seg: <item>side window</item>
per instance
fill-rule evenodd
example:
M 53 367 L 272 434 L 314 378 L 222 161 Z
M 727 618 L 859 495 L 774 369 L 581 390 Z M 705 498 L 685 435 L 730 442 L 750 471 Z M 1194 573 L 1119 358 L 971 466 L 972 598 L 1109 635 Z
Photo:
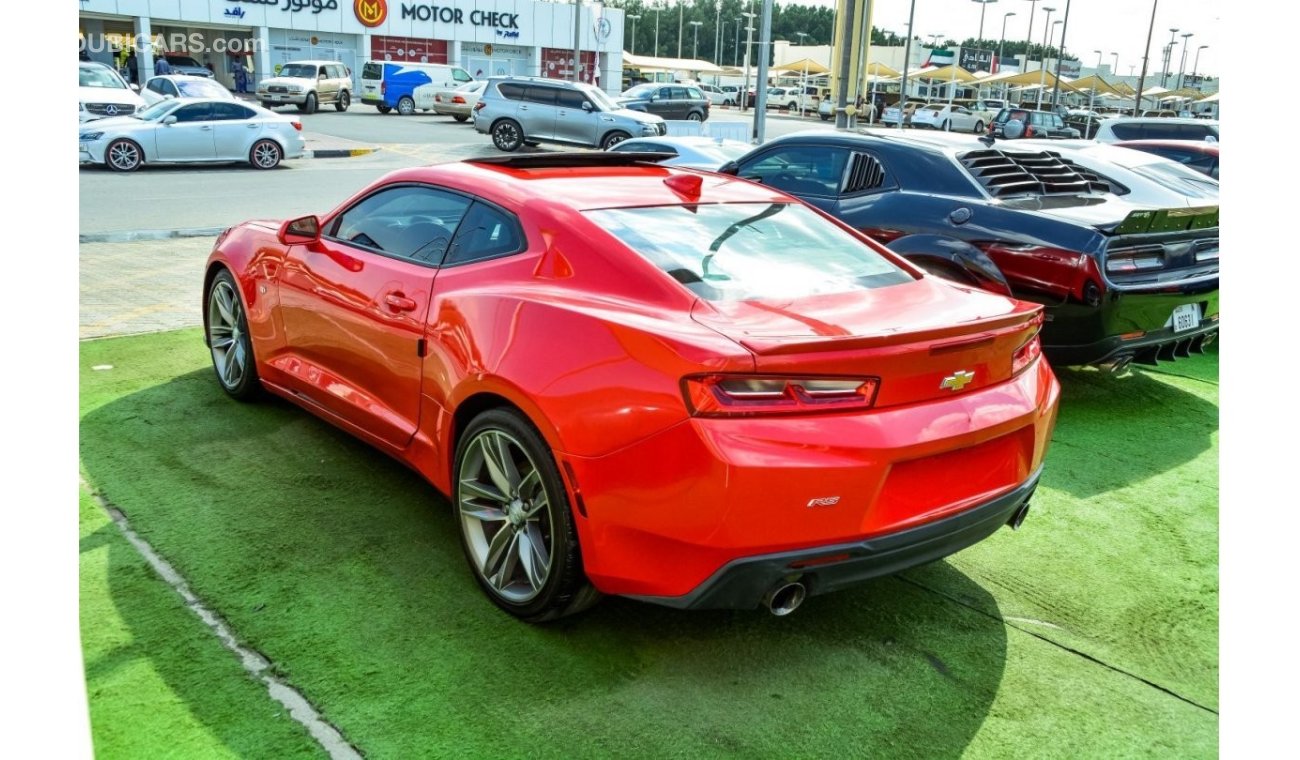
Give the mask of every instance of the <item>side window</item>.
M 503 97 L 512 100 L 524 100 L 525 86 L 513 83 L 502 83 L 498 85 L 498 90 Z
M 581 110 L 587 99 L 584 94 L 576 90 L 566 90 L 557 90 L 557 105 L 562 108 L 577 110 Z
M 686 88 L 686 97 L 694 100 L 698 100 L 705 99 L 704 94 L 700 90 L 693 88 Z
M 232 102 L 226 103 L 212 103 L 213 114 L 212 118 L 215 120 L 243 120 L 256 116 L 255 112 L 241 104 Z
M 673 100 L 687 100 L 690 96 L 687 88 L 681 87 L 673 87 L 671 90 L 671 96 Z
M 1139 124 L 1125 123 L 1114 123 L 1111 128 L 1112 133 L 1117 139 L 1124 140 L 1131 140 L 1142 138 L 1143 125 Z
M 740 177 L 756 181 L 773 188 L 797 196 L 837 196 L 848 157 L 848 150 L 841 148 L 800 146 L 774 150 L 741 167 L 738 173 Z
M 517 253 L 525 249 L 525 240 L 517 220 L 511 215 L 485 203 L 475 201 L 457 231 L 443 265 L 462 264 Z
M 180 93 L 175 83 L 170 80 L 162 80 L 162 93 L 175 97 L 179 97 Z
M 372 249 L 386 254 L 436 266 L 441 261 L 456 230 L 470 205 L 470 200 L 459 195 L 421 186 L 407 185 L 382 190 L 360 201 L 337 217 L 327 228 L 327 237 L 361 247 Z
M 854 152 L 849 167 L 848 175 L 845 181 L 843 193 L 847 195 L 877 190 L 894 184 L 891 180 L 887 181 L 884 167 L 876 156 L 861 152 Z
M 184 106 L 172 112 L 172 115 L 176 116 L 178 123 L 187 123 L 203 121 L 207 121 L 211 119 L 211 103 L 197 103 Z
M 672 99 L 672 88 L 668 87 L 662 87 L 657 90 L 655 94 L 658 99 Z
M 556 88 L 544 86 L 528 86 L 526 89 L 525 98 L 528 102 L 546 105 L 554 105 L 556 101 Z
M 1065 127 L 1062 117 L 1058 115 L 1052 115 L 1052 126 L 1057 129 L 1061 129 Z
M 473 77 L 464 70 L 459 68 L 452 68 L 452 76 L 455 81 L 463 83 L 473 81 Z

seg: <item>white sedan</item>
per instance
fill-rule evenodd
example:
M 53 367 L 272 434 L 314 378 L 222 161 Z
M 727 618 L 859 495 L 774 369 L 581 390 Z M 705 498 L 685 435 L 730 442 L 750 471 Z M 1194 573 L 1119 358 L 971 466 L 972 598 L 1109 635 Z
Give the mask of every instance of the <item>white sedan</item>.
M 911 119 L 911 126 L 915 128 L 930 128 L 947 131 L 982 133 L 986 124 L 982 117 L 963 106 L 943 104 L 932 104 L 917 108 Z
M 299 118 L 279 114 L 245 103 L 221 99 L 165 99 L 131 116 L 107 118 L 81 125 L 79 133 L 80 163 L 105 164 L 114 171 L 133 172 L 145 163 L 186 163 L 249 162 L 257 169 L 270 169 L 278 166 L 282 159 L 301 157 L 306 147 Z
M 455 88 L 440 89 L 434 96 L 432 109 L 435 114 L 452 116 L 456 121 L 465 122 L 471 117 L 474 107 L 478 102 L 486 84 L 486 80 L 480 80 L 461 85 Z
M 231 100 L 238 100 L 227 88 L 213 79 L 188 75 L 160 75 L 148 79 L 140 93 L 147 105 L 151 105 L 170 98 L 213 98 Z
M 723 165 L 749 152 L 754 147 L 746 142 L 734 140 L 719 140 L 704 136 L 683 136 L 671 137 L 658 137 L 636 138 L 622 141 L 609 149 L 616 152 L 656 152 L 673 154 L 673 158 L 665 160 L 659 163 L 711 171 L 716 171 Z

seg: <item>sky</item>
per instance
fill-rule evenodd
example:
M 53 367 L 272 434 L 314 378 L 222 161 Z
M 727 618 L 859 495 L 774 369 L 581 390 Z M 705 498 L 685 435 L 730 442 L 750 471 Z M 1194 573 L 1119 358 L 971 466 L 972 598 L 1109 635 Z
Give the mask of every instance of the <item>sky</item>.
M 1152 0 L 1072 0 L 1065 47 L 1089 69 L 1097 65 L 1096 49 L 1103 50 L 1102 64 L 1109 65 L 1114 61 L 1111 52 L 1119 53 L 1118 75 L 1138 75 L 1151 16 Z M 1190 74 L 1200 45 L 1210 45 L 1200 52 L 1198 72 L 1218 77 L 1217 63 L 1230 58 L 1219 44 L 1228 37 L 1226 30 L 1218 40 L 1222 0 L 1158 0 L 1150 52 L 1152 72 L 1160 69 L 1163 47 L 1170 42 L 1170 28 L 1179 28 L 1172 69 L 1176 72 L 1182 57 L 1183 45 L 1182 33 L 1191 32 L 1185 71 Z M 923 38 L 939 33 L 958 41 L 979 35 L 981 5 L 973 0 L 915 0 L 915 33 Z M 996 0 L 985 7 L 984 38 L 999 39 L 1005 13 L 1016 12 L 1006 23 L 1006 38 L 1024 40 L 1029 32 L 1030 10 L 1033 6 L 1033 42 L 1043 43 L 1045 7 L 1055 7 L 1051 21 L 1062 20 L 1067 0 Z M 912 0 L 873 0 L 872 20 L 875 27 L 904 34 Z M 834 0 L 784 0 L 794 4 L 834 7 Z M 1059 44 L 1061 27 L 1055 28 L 1055 39 Z

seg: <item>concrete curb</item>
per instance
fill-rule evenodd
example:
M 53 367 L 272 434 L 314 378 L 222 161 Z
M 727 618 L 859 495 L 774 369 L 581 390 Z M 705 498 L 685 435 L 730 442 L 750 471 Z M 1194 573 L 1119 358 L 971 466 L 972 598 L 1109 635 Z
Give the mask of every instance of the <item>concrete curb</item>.
M 163 230 L 149 230 L 115 231 L 96 233 L 84 233 L 79 235 L 79 243 L 122 243 L 196 237 L 214 237 L 220 234 L 227 227 L 203 227 L 194 228 Z
M 305 151 L 303 158 L 321 159 L 326 158 L 342 158 L 362 156 L 380 151 L 381 149 L 377 147 L 368 147 L 366 148 L 344 149 L 327 149 L 311 150 Z

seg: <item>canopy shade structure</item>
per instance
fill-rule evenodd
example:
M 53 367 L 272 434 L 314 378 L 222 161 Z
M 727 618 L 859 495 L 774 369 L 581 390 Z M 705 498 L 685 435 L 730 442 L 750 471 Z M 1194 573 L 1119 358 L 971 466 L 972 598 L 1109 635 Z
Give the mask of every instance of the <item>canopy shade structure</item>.
M 1030 85 L 1039 85 L 1041 80 L 1047 88 L 1059 88 L 1063 90 L 1078 91 L 1071 83 L 1059 80 L 1049 71 L 1034 70 L 1022 73 L 1014 72 L 1009 72 L 1002 74 L 996 74 L 979 80 L 983 85 L 999 83 L 1014 87 Z
M 1078 90 L 1093 90 L 1099 95 L 1104 93 L 1115 94 L 1121 94 L 1119 90 L 1107 83 L 1103 78 L 1095 74 L 1090 76 L 1070 81 L 1069 84 Z
M 725 70 L 706 60 L 692 59 L 665 58 L 633 55 L 624 50 L 623 55 L 623 64 L 633 66 L 641 69 L 679 71 L 686 71 L 715 74 L 721 74 Z
M 1124 82 L 1119 82 L 1114 85 L 1114 89 L 1122 96 L 1131 97 L 1136 94 L 1136 90 L 1130 85 Z
M 901 72 L 878 62 L 870 62 L 867 66 L 867 72 L 868 76 L 874 76 L 882 79 L 887 78 L 897 78 L 901 77 Z
M 976 77 L 968 71 L 958 65 L 949 65 L 926 69 L 915 74 L 914 78 L 921 80 L 940 82 L 956 81 L 964 83 L 976 81 Z
M 1142 97 L 1149 97 L 1157 95 L 1162 95 L 1171 91 L 1166 88 L 1157 86 L 1151 86 L 1142 91 Z
M 771 71 L 788 71 L 800 73 L 815 74 L 825 74 L 830 73 L 830 69 L 816 61 L 810 58 L 800 59 L 800 60 L 771 67 Z
M 1219 93 L 1217 92 L 1206 97 L 1198 99 L 1196 102 L 1219 102 Z

